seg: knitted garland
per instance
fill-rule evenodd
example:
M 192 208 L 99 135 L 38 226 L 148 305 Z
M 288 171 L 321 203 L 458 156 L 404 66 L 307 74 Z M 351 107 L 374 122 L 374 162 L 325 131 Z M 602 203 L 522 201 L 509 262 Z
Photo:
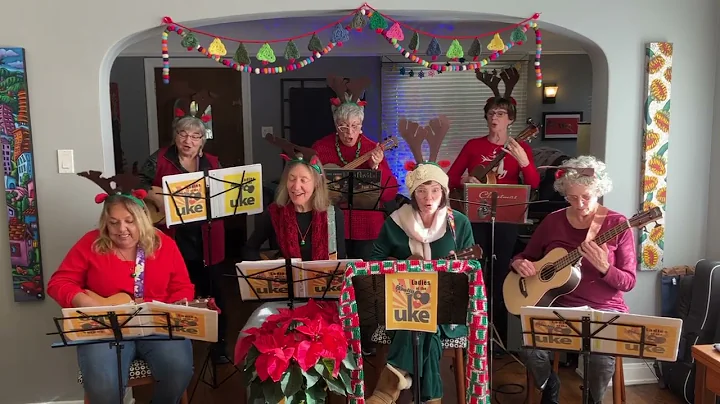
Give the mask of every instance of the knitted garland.
M 468 404 L 491 404 L 491 392 L 488 383 L 487 352 L 487 337 L 488 329 L 487 302 L 481 267 L 478 261 L 441 260 L 431 261 L 407 260 L 405 261 L 375 261 L 350 263 L 347 268 L 340 298 L 339 315 L 349 341 L 353 359 L 357 364 L 357 369 L 351 372 L 352 393 L 348 395 L 349 404 L 365 404 L 365 395 L 363 363 L 360 338 L 359 317 L 352 279 L 355 276 L 413 272 L 441 272 L 466 273 L 469 278 L 469 304 L 466 321 L 469 326 L 468 345 L 468 358 L 466 366 L 466 376 L 467 386 L 466 395 Z

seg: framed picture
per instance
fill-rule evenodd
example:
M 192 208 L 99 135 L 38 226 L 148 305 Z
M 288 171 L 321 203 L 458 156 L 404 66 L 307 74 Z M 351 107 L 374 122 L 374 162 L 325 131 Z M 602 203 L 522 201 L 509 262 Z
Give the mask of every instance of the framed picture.
M 543 140 L 573 140 L 577 139 L 580 123 L 583 119 L 583 112 L 545 112 L 542 117 L 543 127 Z

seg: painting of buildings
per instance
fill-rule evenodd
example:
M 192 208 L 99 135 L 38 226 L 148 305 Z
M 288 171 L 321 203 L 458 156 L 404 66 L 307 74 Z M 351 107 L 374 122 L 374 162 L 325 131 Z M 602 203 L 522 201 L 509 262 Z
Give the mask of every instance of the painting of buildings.
M 23 48 L 0 48 L 0 142 L 8 219 L 8 230 L 10 249 L 10 268 L 13 283 L 15 302 L 38 300 L 44 299 L 45 295 L 41 259 L 34 168 L 25 60 Z

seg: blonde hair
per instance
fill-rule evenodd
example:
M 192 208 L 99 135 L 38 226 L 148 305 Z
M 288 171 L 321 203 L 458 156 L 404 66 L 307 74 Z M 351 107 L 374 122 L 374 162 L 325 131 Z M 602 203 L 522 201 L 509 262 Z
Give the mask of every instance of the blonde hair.
M 330 205 L 330 201 L 328 188 L 323 167 L 319 160 L 317 163 L 322 173 L 319 173 L 313 168 L 303 161 L 298 161 L 292 160 L 286 166 L 281 177 L 276 195 L 275 202 L 278 206 L 285 206 L 289 203 L 291 203 L 287 186 L 289 172 L 295 167 L 299 165 L 305 166 L 309 171 L 313 177 L 314 183 L 314 188 L 311 199 L 312 210 L 322 212 L 327 210 Z
M 93 244 L 93 250 L 98 253 L 107 254 L 112 250 L 113 244 L 108 231 L 108 221 L 110 209 L 114 206 L 119 204 L 126 208 L 132 216 L 138 228 L 139 234 L 139 239 L 138 243 L 143 249 L 147 257 L 152 257 L 157 250 L 161 245 L 161 240 L 157 230 L 150 220 L 149 212 L 145 206 L 141 206 L 136 202 L 129 198 L 121 195 L 112 195 L 105 201 L 98 225 L 100 234 Z

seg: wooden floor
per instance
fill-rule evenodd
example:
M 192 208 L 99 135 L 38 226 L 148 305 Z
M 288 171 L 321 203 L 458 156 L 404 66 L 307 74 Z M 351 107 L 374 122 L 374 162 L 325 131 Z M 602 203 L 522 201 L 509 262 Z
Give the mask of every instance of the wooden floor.
M 208 343 L 195 343 L 194 347 L 195 355 L 195 375 L 188 390 L 189 395 L 197 384 L 197 389 L 190 404 L 207 404 L 238 403 L 243 381 L 242 375 L 231 365 L 223 365 L 218 368 L 218 382 L 225 381 L 217 388 L 213 389 L 211 373 L 205 372 L 204 382 L 197 383 L 207 353 Z M 521 404 L 525 402 L 525 371 L 522 365 L 508 358 L 495 361 L 493 384 L 496 389 L 501 386 L 501 391 L 514 392 L 517 394 L 508 394 L 494 393 L 492 404 Z M 236 337 L 250 314 L 260 304 L 242 302 L 239 297 L 237 283 L 234 279 L 223 286 L 224 294 L 229 297 L 226 310 L 229 316 L 227 339 L 230 353 L 232 353 Z M 682 404 L 681 400 L 673 395 L 667 390 L 660 389 L 657 384 L 626 386 L 627 404 Z M 562 385 L 560 403 L 581 403 L 582 397 L 580 388 L 581 380 L 574 370 L 569 368 L 561 368 L 560 374 Z M 444 403 L 456 403 L 455 383 L 450 360 L 444 357 L 442 365 L 444 388 Z M 372 358 L 366 361 L 365 377 L 366 381 L 366 391 L 371 395 L 377 376 Z M 136 404 L 149 404 L 153 388 L 148 386 L 135 387 Z M 402 404 L 410 404 L 410 392 L 405 392 L 397 403 Z M 607 404 L 612 403 L 612 394 L 609 388 L 603 403 Z

